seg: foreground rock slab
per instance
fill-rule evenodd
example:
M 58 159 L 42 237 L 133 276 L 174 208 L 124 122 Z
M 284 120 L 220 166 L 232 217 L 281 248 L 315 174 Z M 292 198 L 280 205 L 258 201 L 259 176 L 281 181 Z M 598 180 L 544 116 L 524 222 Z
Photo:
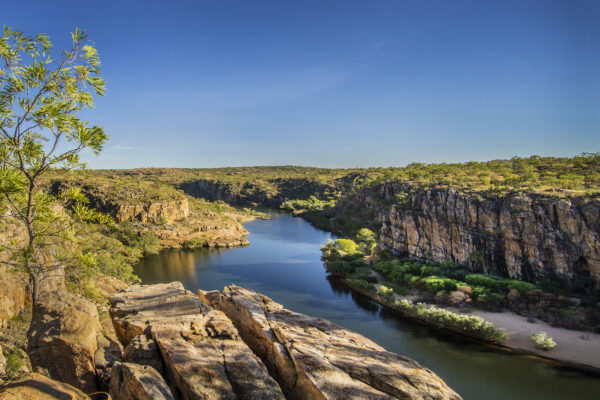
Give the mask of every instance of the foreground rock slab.
M 240 338 L 237 330 L 224 313 L 204 304 L 192 293 L 184 289 L 180 282 L 145 286 L 133 286 L 110 297 L 112 305 L 110 312 L 116 332 L 123 345 L 127 346 L 133 341 L 140 341 L 140 334 L 150 338 L 156 343 L 164 362 L 168 380 L 177 387 L 184 399 L 228 400 L 245 399 L 285 399 L 278 384 L 269 374 L 266 367 L 261 361 Z
M 243 339 L 264 362 L 280 384 L 288 399 L 370 399 L 390 399 L 457 400 L 461 398 L 436 375 L 413 360 L 387 351 L 365 337 L 322 319 L 310 317 L 287 310 L 283 306 L 256 292 L 232 285 L 219 292 L 198 292 L 201 300 L 224 312 L 234 323 Z
M 91 400 L 88 396 L 79 390 L 67 384 L 50 379 L 40 374 L 35 373 L 31 373 L 19 380 L 0 387 L 0 400 L 54 400 L 58 399 L 63 400 Z

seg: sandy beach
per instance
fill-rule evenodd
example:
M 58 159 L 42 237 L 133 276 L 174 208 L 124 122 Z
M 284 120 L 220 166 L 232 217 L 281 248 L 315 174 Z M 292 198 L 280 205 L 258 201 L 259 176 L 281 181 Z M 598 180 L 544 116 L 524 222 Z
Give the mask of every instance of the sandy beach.
M 493 323 L 507 334 L 508 339 L 503 345 L 517 351 L 529 353 L 552 359 L 586 369 L 600 371 L 600 335 L 590 332 L 576 331 L 558 327 L 554 327 L 543 321 L 528 322 L 526 318 L 511 312 L 494 312 L 472 309 L 471 314 L 479 316 Z M 539 331 L 545 331 L 558 344 L 554 349 L 546 351 L 536 348 L 530 337 Z M 460 312 L 460 310 L 452 310 Z

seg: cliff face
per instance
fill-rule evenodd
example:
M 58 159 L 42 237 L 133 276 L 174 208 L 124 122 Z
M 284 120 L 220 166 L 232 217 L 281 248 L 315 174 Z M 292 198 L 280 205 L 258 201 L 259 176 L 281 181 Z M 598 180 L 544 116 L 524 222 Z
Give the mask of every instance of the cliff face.
M 168 201 L 149 203 L 121 204 L 115 205 L 110 212 L 118 223 L 137 220 L 143 223 L 157 224 L 166 223 L 172 223 L 186 219 L 190 215 L 190 211 L 188 202 L 186 199 L 177 201 Z
M 554 276 L 568 281 L 580 279 L 593 281 L 596 285 L 600 284 L 600 204 L 596 201 L 570 200 L 520 194 L 510 194 L 500 199 L 483 199 L 461 194 L 452 189 L 434 189 L 405 195 L 402 200 L 379 213 L 382 224 L 379 246 L 391 250 L 394 254 L 438 261 L 451 260 L 470 267 L 475 270 L 533 282 L 538 282 L 545 278 Z M 381 189 L 384 197 L 388 199 L 405 192 L 406 188 L 396 185 L 387 185 Z

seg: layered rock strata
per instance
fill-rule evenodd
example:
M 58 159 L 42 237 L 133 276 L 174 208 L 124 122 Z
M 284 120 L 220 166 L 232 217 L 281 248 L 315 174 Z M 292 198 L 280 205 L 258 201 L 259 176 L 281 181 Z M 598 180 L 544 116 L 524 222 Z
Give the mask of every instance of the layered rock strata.
M 294 399 L 451 399 L 461 398 L 432 372 L 411 359 L 389 352 L 366 338 L 323 319 L 310 317 L 287 310 L 267 297 L 253 291 L 230 285 L 221 292 L 198 292 L 199 298 L 228 315 L 232 320 L 243 338 L 253 350 L 265 363 L 284 391 L 287 398 Z

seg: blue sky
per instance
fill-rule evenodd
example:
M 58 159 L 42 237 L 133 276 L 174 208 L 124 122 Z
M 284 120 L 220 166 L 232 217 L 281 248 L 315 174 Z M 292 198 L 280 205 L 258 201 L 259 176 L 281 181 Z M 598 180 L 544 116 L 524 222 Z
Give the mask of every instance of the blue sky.
M 112 138 L 100 157 L 88 157 L 92 168 L 173 167 L 206 167 L 252 165 L 305 165 L 329 167 L 400 166 L 412 162 L 444 162 L 493 159 L 536 154 L 557 156 L 600 151 L 600 1 L 510 1 L 419 1 L 327 1 L 35 1 L 3 3 L 0 23 L 31 33 L 48 32 L 57 49 L 65 48 L 75 25 L 87 29 L 101 55 L 108 92 L 85 118 L 104 127 Z

